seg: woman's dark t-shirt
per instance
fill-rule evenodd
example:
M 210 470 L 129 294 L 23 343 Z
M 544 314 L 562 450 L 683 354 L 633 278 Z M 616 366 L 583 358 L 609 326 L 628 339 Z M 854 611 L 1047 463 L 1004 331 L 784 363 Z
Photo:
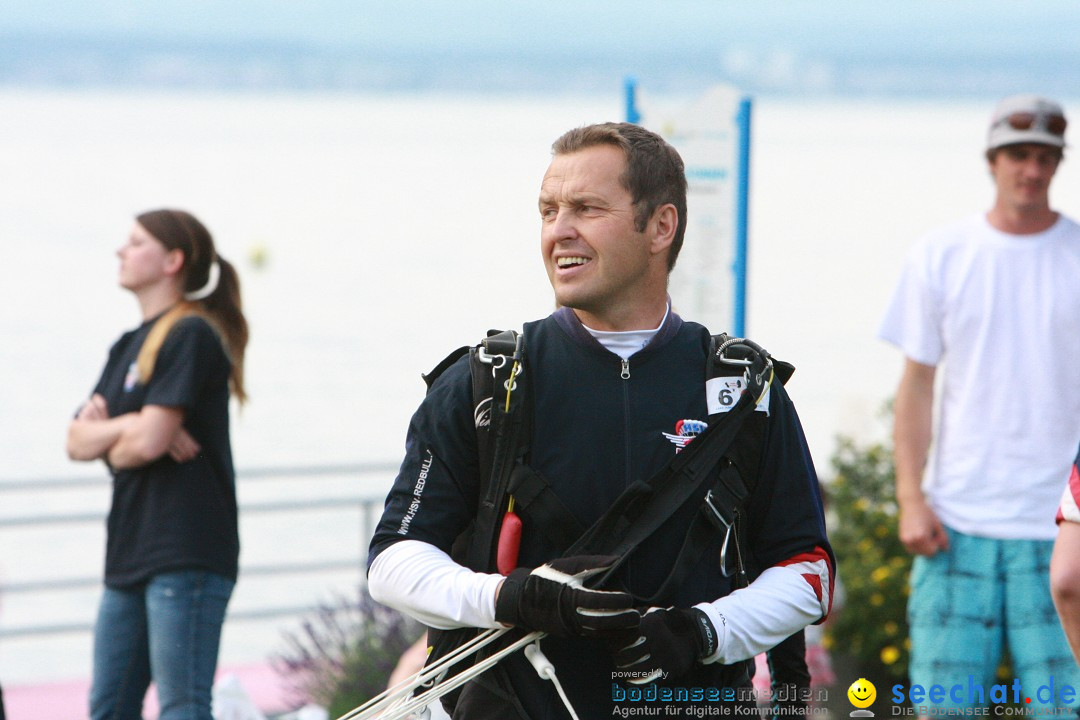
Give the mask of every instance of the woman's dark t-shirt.
M 123 335 L 114 345 L 95 391 L 105 397 L 111 417 L 138 411 L 148 404 L 181 409 L 185 412 L 184 428 L 201 445 L 201 453 L 191 461 L 179 464 L 166 455 L 142 467 L 113 471 L 113 496 L 107 524 L 108 532 L 105 566 L 105 585 L 121 588 L 141 585 L 158 573 L 187 569 L 203 569 L 236 580 L 239 550 L 235 480 L 229 436 L 229 378 L 231 365 L 216 331 L 200 316 L 189 316 L 178 320 L 161 346 L 151 378 L 146 385 L 139 383 L 134 361 L 156 318 Z

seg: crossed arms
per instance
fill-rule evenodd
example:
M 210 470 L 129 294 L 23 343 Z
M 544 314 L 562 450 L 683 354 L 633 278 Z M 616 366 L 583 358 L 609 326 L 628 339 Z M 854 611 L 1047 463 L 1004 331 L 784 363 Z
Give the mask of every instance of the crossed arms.
M 113 469 L 127 469 L 145 465 L 167 455 L 177 462 L 185 462 L 192 459 L 201 451 L 201 447 L 183 427 L 186 412 L 181 408 L 152 405 L 147 405 L 137 411 L 110 418 L 105 398 L 98 393 L 87 400 L 69 426 L 67 441 L 67 451 L 70 458 L 77 461 L 91 461 L 104 458 Z

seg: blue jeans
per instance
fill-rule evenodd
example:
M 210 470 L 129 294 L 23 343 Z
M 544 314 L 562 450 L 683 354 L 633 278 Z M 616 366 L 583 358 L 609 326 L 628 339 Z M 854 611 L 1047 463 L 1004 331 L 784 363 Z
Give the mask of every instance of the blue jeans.
M 139 720 L 142 716 L 143 701 L 151 679 L 156 685 L 160 708 L 159 720 L 211 720 L 211 692 L 216 668 L 221 630 L 234 582 L 222 576 L 204 571 L 181 571 L 156 575 L 145 587 L 128 590 L 106 588 L 100 603 L 94 638 L 92 687 L 90 694 L 90 717 L 94 720 Z

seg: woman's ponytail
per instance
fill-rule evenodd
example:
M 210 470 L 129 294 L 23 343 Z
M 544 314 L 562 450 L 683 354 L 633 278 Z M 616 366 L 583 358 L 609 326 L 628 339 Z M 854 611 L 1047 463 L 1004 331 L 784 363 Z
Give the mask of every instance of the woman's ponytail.
M 247 321 L 242 311 L 242 303 L 239 278 L 234 266 L 218 254 L 219 275 L 217 287 L 206 297 L 198 302 L 203 311 L 222 337 L 232 363 L 231 388 L 238 400 L 243 404 L 247 397 L 244 385 L 244 356 L 249 336 Z

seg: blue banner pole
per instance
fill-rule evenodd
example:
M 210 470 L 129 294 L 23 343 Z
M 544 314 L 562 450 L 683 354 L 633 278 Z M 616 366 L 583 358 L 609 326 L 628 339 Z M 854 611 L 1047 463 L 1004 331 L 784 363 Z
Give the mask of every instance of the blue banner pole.
M 746 313 L 748 258 L 748 206 L 751 134 L 751 115 L 752 101 L 745 97 L 740 101 L 736 122 L 739 132 L 739 140 L 737 152 L 738 179 L 736 193 L 735 244 L 735 256 L 733 265 L 734 291 L 733 334 L 737 337 L 746 337 Z
M 626 122 L 636 124 L 640 123 L 641 117 L 636 105 L 636 97 L 637 81 L 635 77 L 631 76 L 627 76 L 624 81 L 625 101 L 625 112 Z

